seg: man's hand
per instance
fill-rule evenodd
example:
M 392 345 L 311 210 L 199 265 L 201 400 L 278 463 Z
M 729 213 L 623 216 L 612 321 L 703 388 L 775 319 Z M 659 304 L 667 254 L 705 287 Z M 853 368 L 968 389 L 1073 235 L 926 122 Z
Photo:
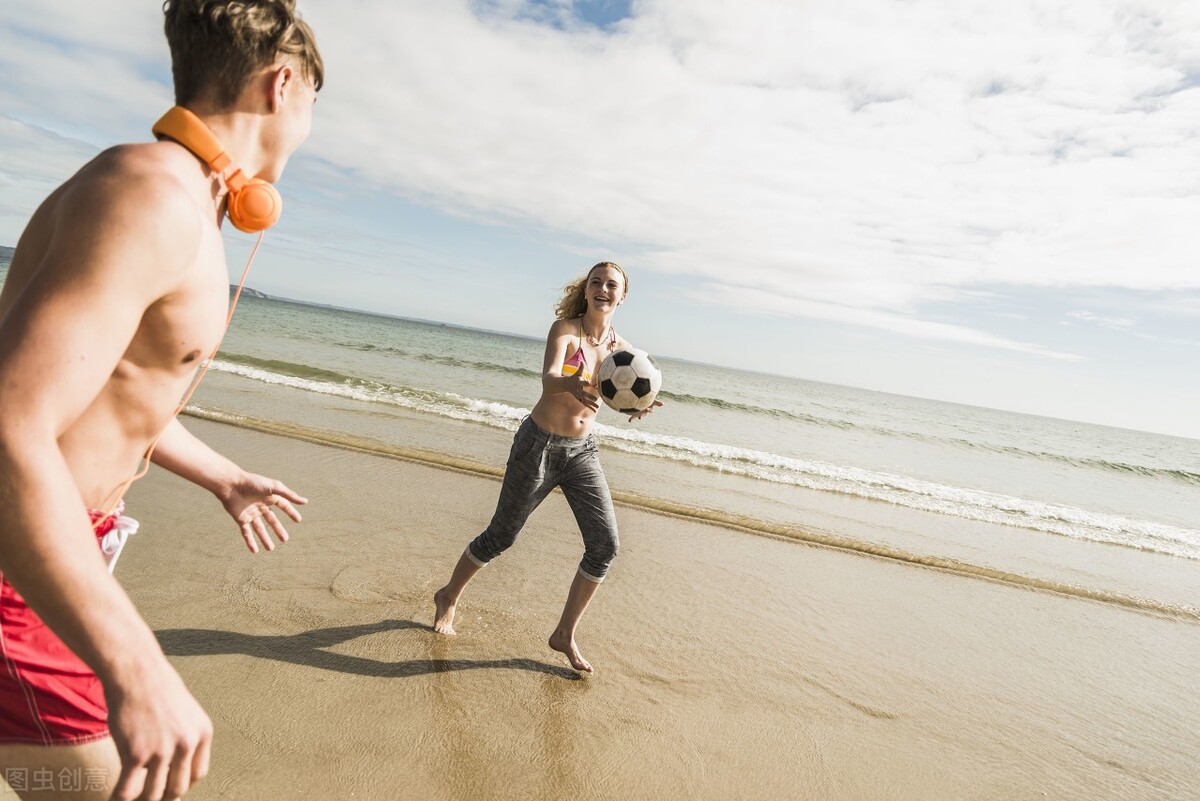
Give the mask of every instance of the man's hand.
M 293 504 L 305 504 L 308 500 L 286 487 L 282 482 L 252 473 L 243 473 L 232 484 L 224 488 L 218 495 L 224 507 L 239 526 L 244 540 L 251 553 L 259 552 L 256 537 L 269 552 L 276 547 L 268 531 L 268 525 L 280 542 L 287 542 L 289 534 L 275 513 L 276 506 L 295 522 L 301 522 L 301 515 Z
M 105 693 L 108 697 L 110 730 L 123 767 L 112 797 L 116 801 L 130 801 L 134 799 L 178 799 L 208 773 L 213 729 L 210 719 L 187 690 L 182 681 L 164 658 L 147 674 L 143 672 L 133 684 L 122 682 L 129 690 L 110 689 Z

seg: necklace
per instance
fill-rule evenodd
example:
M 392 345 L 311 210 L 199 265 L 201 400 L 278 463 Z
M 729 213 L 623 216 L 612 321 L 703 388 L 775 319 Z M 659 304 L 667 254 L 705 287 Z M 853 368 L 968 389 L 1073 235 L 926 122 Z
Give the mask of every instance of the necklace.
M 607 333 L 607 325 L 604 330 L 602 330 L 600 338 L 594 338 L 584 330 L 584 335 L 587 341 L 594 347 L 600 347 L 606 338 L 605 334 Z M 582 331 L 582 324 L 581 329 Z

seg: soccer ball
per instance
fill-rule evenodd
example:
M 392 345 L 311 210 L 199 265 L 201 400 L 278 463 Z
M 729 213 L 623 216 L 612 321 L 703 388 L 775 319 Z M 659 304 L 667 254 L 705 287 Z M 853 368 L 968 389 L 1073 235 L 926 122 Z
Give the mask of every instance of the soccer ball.
M 611 352 L 601 364 L 597 375 L 601 397 L 607 405 L 623 414 L 632 414 L 650 407 L 661 387 L 662 376 L 653 357 L 645 351 L 633 347 Z

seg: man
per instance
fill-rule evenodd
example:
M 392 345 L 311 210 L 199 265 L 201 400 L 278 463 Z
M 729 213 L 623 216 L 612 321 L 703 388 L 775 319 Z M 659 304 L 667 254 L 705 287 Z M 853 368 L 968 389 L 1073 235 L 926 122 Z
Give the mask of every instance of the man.
M 6 776 L 87 776 L 87 787 L 14 787 L 32 798 L 178 798 L 208 771 L 212 727 L 117 582 L 108 573 L 99 548 L 89 509 L 102 519 L 116 505 L 122 486 L 160 433 L 152 461 L 213 492 L 240 527 L 250 551 L 288 536 L 273 507 L 300 521 L 294 506 L 305 500 L 277 481 L 244 471 L 191 436 L 172 415 L 198 367 L 223 334 L 229 286 L 221 233 L 227 189 L 223 178 L 178 142 L 165 138 L 155 143 L 120 146 L 103 152 L 49 196 L 34 214 L 18 243 L 0 300 L 0 562 L 0 765 Z M 217 137 L 245 175 L 275 182 L 290 155 L 307 136 L 324 68 L 311 31 L 295 14 L 294 0 L 168 0 L 164 6 L 177 103 L 194 113 Z

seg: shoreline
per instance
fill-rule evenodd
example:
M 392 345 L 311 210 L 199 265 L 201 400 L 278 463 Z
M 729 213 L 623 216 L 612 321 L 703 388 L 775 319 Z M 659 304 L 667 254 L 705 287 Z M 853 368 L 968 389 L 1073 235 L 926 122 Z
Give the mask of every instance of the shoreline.
M 616 504 L 650 513 L 673 517 L 698 524 L 713 525 L 736 531 L 912 565 L 1021 588 L 1099 602 L 1151 614 L 1200 622 L 1200 606 L 1171 602 L 1031 576 L 934 555 L 927 555 L 798 526 L 783 524 L 720 510 L 687 505 L 614 488 L 612 495 Z M 188 417 L 330 447 L 498 480 L 503 476 L 504 468 L 426 450 L 389 445 L 380 441 L 345 434 L 334 436 L 291 424 L 241 416 L 236 416 L 190 407 L 183 413 Z
M 582 549 L 565 500 L 553 495 L 535 512 L 513 549 L 480 573 L 463 597 L 453 639 L 432 633 L 433 594 L 495 506 L 496 480 L 190 418 L 188 428 L 248 469 L 277 477 L 311 499 L 289 543 L 271 553 L 248 554 L 232 522 L 208 494 L 158 469 L 133 487 L 128 508 L 142 523 L 116 572 L 216 728 L 212 772 L 189 799 L 308 797 L 383 799 L 688 798 L 956 799 L 1182 799 L 1200 796 L 1200 708 L 1189 666 L 1200 660 L 1200 627 L 1189 622 L 793 542 L 621 506 L 622 550 L 579 630 L 579 645 L 598 673 L 582 680 L 546 645 Z

